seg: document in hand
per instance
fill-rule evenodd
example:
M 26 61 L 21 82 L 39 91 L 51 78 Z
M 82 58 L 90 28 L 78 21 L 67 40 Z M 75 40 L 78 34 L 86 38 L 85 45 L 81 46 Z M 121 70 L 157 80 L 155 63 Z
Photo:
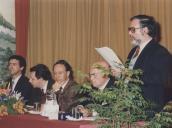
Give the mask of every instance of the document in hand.
M 99 48 L 95 48 L 98 53 L 103 57 L 112 68 L 113 69 L 117 69 L 118 70 L 122 68 L 124 68 L 124 66 L 121 61 L 113 50 L 108 47 L 103 47 Z

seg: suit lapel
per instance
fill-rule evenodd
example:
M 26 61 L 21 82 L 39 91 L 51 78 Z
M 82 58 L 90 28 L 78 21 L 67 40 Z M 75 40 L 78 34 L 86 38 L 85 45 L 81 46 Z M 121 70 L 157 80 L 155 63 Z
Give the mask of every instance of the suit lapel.
M 132 48 L 127 58 L 129 61 L 130 61 L 137 47 L 137 46 L 133 48 Z
M 72 82 L 72 81 L 69 80 L 65 87 L 64 88 L 62 93 L 67 91 L 64 90 L 67 90 L 70 86 Z
M 114 81 L 115 83 L 115 79 L 111 76 L 105 88 L 113 88 L 115 84 Z
M 142 68 L 141 67 L 143 64 L 143 62 L 144 64 L 147 59 L 146 58 L 151 56 L 151 52 L 154 50 L 152 49 L 155 43 L 154 41 L 153 43 L 153 40 L 147 44 L 142 51 L 137 59 L 133 68 L 134 69 Z
M 15 87 L 14 90 L 15 91 L 19 91 L 21 88 L 21 86 L 23 82 L 22 83 L 23 79 L 23 76 L 21 76 L 17 82 Z
M 4 88 L 8 89 L 12 89 L 12 78 L 9 78 L 7 81 L 6 87 Z

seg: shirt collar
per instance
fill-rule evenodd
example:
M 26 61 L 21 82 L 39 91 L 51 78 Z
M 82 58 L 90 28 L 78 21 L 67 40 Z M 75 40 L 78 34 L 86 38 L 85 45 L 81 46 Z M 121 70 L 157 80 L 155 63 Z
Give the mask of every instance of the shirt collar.
M 150 39 L 144 42 L 139 44 L 138 46 L 140 47 L 139 56 L 141 52 L 144 48 L 152 39 L 151 37 Z
M 67 79 L 61 86 L 63 90 L 69 81 L 69 79 Z
M 21 76 L 21 75 L 17 76 L 16 78 L 12 79 L 13 83 L 13 85 L 16 85 Z
M 104 89 L 107 85 L 110 79 L 109 77 L 107 80 L 103 85 L 104 86 L 99 87 L 99 90 L 103 91 Z
M 61 91 L 63 91 L 63 90 L 69 81 L 69 79 L 67 79 L 67 80 L 62 83 L 62 84 L 57 83 L 59 82 L 55 82 L 54 86 L 53 84 L 54 88 L 54 91 L 59 91 L 61 87 Z
M 46 93 L 48 84 L 48 81 L 46 81 L 42 88 L 44 93 Z

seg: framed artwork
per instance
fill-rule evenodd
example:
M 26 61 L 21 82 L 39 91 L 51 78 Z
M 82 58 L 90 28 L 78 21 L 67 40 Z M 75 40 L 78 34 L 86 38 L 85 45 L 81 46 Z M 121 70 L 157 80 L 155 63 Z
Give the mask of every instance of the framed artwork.
M 16 50 L 16 37 L 15 20 L 15 0 L 0 0 L 0 85 L 2 85 L 6 79 L 7 79 L 9 75 L 8 76 L 8 71 L 7 67 L 8 63 L 8 59 L 11 55 L 15 54 Z

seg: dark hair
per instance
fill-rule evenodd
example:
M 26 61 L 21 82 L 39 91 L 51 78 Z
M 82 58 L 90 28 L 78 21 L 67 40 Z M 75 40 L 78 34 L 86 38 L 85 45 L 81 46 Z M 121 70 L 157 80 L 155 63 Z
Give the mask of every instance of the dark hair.
M 142 27 L 144 27 L 142 28 L 147 27 L 149 31 L 148 34 L 150 36 L 153 38 L 156 38 L 158 31 L 158 24 L 152 16 L 142 15 L 138 15 L 131 17 L 130 20 L 131 21 L 135 19 L 141 20 L 140 21 L 141 28 Z
M 51 80 L 52 78 L 52 77 L 51 73 L 49 69 L 46 65 L 42 64 L 38 64 L 30 68 L 30 72 L 35 72 L 35 75 L 37 79 L 43 78 L 45 80 Z
M 64 60 L 58 60 L 53 66 L 53 70 L 55 66 L 55 65 L 59 64 L 64 65 L 64 66 L 67 72 L 68 70 L 70 72 L 69 77 L 70 80 L 73 80 L 74 79 L 73 72 L 72 68 L 68 62 Z
M 26 61 L 24 57 L 20 55 L 13 55 L 9 57 L 8 62 L 13 59 L 15 59 L 19 61 L 19 66 L 22 67 L 23 67 L 22 74 L 25 74 L 26 70 Z

